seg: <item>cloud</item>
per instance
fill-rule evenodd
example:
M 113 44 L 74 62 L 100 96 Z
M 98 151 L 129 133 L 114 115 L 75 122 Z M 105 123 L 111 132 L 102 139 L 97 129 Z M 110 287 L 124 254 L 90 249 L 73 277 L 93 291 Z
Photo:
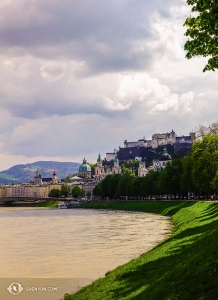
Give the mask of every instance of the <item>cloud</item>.
M 217 119 L 217 73 L 202 73 L 206 58 L 185 59 L 183 47 L 185 40 L 183 23 L 190 13 L 190 9 L 183 0 L 165 0 L 164 5 L 161 0 L 147 1 L 129 1 L 72 0 L 50 0 L 44 1 L 18 0 L 14 2 L 2 0 L 0 4 L 0 114 L 0 144 L 1 154 L 9 164 L 9 158 L 27 161 L 32 158 L 56 158 L 65 160 L 77 158 L 80 162 L 84 155 L 90 160 L 94 161 L 98 152 L 105 153 L 123 145 L 123 139 L 136 140 L 144 136 L 149 139 L 154 132 L 167 132 L 173 128 L 177 134 L 187 134 L 200 123 L 209 124 Z
M 40 68 L 42 78 L 51 82 L 53 81 L 57 81 L 62 77 L 63 77 L 66 67 L 66 65 L 65 63 L 49 62 L 51 63 L 47 63 Z

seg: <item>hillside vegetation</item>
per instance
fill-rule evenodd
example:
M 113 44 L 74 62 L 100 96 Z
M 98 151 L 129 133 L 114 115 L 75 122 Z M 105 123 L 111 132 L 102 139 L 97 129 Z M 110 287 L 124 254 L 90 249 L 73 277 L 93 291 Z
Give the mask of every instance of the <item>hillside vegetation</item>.
M 66 294 L 64 300 L 92 300 L 126 299 L 130 300 L 135 299 L 149 300 L 176 299 L 186 300 L 195 299 L 217 299 L 218 291 L 218 245 L 217 241 L 218 231 L 218 204 L 210 202 L 154 201 L 131 201 L 127 202 L 109 201 L 88 204 L 86 208 L 99 208 L 130 210 L 158 213 L 165 215 L 171 216 L 173 225 L 172 231 L 172 235 L 153 249 L 128 263 L 108 272 L 104 278 L 101 278 L 72 295 Z
M 58 178 L 62 179 L 66 177 L 68 174 L 73 175 L 73 173 L 78 172 L 78 169 L 80 165 L 80 163 L 72 162 L 67 162 L 45 161 L 39 161 L 33 163 L 16 165 L 6 170 L 0 172 L 0 184 L 9 183 L 16 183 L 27 182 L 32 181 L 34 177 L 37 170 L 41 173 L 42 177 L 46 177 L 51 178 L 54 171 L 55 169 L 57 174 Z

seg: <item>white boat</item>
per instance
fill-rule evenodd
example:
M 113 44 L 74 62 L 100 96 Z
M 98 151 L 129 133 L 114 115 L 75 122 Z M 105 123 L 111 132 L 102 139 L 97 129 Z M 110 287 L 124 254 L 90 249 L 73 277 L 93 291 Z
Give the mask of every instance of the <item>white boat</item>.
M 63 203 L 59 203 L 58 205 L 57 203 L 57 208 L 62 209 L 67 209 L 67 207 L 68 209 L 67 204 Z

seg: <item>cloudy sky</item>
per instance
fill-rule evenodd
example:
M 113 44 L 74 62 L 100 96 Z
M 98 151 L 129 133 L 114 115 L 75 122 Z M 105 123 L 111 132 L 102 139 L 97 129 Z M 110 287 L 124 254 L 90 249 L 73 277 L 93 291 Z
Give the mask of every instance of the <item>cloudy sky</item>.
M 186 59 L 183 47 L 185 40 L 183 23 L 190 14 L 190 9 L 183 0 L 167 0 L 163 1 L 159 0 L 79 0 L 1 0 L 0 7 L 0 170 L 8 169 L 11 165 L 42 160 L 75 161 L 80 163 L 85 155 L 89 162 L 96 162 L 99 150 L 103 156 L 108 152 L 123 145 L 123 139 L 133 141 L 144 137 L 150 139 L 153 133 L 169 132 L 173 129 L 179 135 L 186 135 L 199 124 L 207 125 L 217 120 L 218 72 L 201 72 L 207 60 L 203 58 Z

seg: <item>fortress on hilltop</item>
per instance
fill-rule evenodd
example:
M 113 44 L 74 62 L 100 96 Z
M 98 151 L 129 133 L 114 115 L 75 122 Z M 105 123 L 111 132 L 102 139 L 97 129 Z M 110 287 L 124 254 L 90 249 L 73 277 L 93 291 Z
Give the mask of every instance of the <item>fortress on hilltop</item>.
M 114 161 L 116 154 L 121 162 L 123 161 L 135 159 L 139 158 L 150 163 L 150 160 L 157 159 L 158 155 L 163 152 L 163 147 L 166 147 L 172 156 L 173 155 L 178 153 L 182 156 L 190 150 L 192 144 L 195 139 L 195 133 L 191 132 L 188 136 L 178 136 L 173 129 L 171 132 L 163 133 L 157 133 L 153 134 L 151 139 L 146 139 L 144 138 L 137 141 L 130 141 L 124 140 L 124 146 L 119 148 L 118 150 L 114 149 L 114 151 L 110 153 L 106 153 L 106 162 Z M 154 156 L 156 152 L 156 157 Z
M 189 136 L 183 136 L 177 137 L 177 135 L 173 130 L 169 133 L 157 133 L 152 135 L 152 139 L 151 140 L 141 139 L 137 141 L 133 142 L 129 142 L 126 140 L 124 140 L 124 148 L 140 147 L 144 147 L 146 148 L 150 147 L 154 149 L 158 148 L 158 146 L 165 145 L 173 145 L 177 143 L 181 144 L 182 143 L 188 143 L 192 144 L 192 143 L 195 138 L 195 133 L 193 132 L 191 132 Z

